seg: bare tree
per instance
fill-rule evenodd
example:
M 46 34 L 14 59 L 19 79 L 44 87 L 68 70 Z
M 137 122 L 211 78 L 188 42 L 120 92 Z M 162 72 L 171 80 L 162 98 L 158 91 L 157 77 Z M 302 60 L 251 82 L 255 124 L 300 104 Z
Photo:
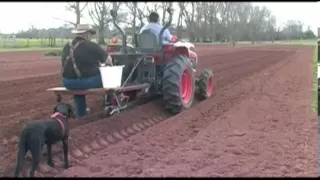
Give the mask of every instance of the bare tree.
M 140 29 L 141 28 L 144 26 L 144 21 L 147 16 L 147 2 L 141 3 L 143 2 L 129 2 L 125 3 L 128 8 L 130 13 L 134 20 L 134 16 L 136 18 L 135 21 L 137 27 L 137 24 L 139 24 Z M 130 25 L 133 25 L 133 22 L 129 20 L 127 20 L 126 23 Z M 136 21 L 139 20 L 139 23 Z
M 131 25 L 132 29 L 132 33 L 133 37 L 136 35 L 136 25 L 137 13 L 138 9 L 137 6 L 137 2 L 129 2 L 125 3 L 129 9 L 131 16 L 132 14 L 133 19 L 132 23 L 130 22 L 126 22 L 126 23 Z M 135 44 L 135 39 L 136 38 L 132 38 L 132 44 Z
M 222 42 L 229 38 L 228 37 L 230 33 L 229 32 L 228 26 L 229 16 L 230 15 L 229 10 L 229 4 L 227 4 L 231 2 L 222 2 L 218 4 L 218 9 L 220 17 L 219 28 L 220 42 Z
M 140 27 L 141 29 L 144 25 L 143 19 L 144 20 L 148 15 L 144 12 L 146 12 L 147 4 L 148 3 L 137 3 L 137 16 L 140 22 Z
M 228 20 L 227 25 L 229 35 L 229 39 L 233 46 L 233 48 L 238 40 L 239 28 L 240 21 L 239 23 L 238 19 L 239 17 L 238 15 L 239 11 L 240 13 L 241 3 L 231 2 L 227 2 L 229 3 L 225 3 L 225 6 L 227 13 Z
M 267 23 L 267 29 L 266 34 L 267 32 L 268 38 L 266 39 L 270 39 L 273 44 L 280 30 L 280 27 L 277 28 L 276 25 L 276 17 L 273 15 L 271 15 L 268 20 Z
M 270 14 L 270 11 L 265 7 L 260 8 L 259 6 L 255 6 L 251 12 L 250 15 L 250 20 L 249 24 L 250 28 L 250 33 L 251 43 L 254 44 L 254 43 L 261 34 L 262 27 L 264 24 L 262 23 L 265 23 L 264 18 Z
M 85 3 L 81 8 L 80 3 L 81 2 L 69 3 L 68 1 L 68 5 L 66 7 L 67 10 L 75 14 L 76 18 L 76 21 L 75 22 L 67 21 L 65 22 L 68 22 L 73 25 L 75 26 L 80 23 L 81 18 L 83 15 L 82 13 L 87 6 L 88 4 L 88 2 Z
M 185 6 L 185 2 L 178 2 L 179 10 L 178 20 L 177 25 L 177 35 L 178 39 L 181 39 L 182 37 L 182 31 L 181 33 L 183 26 L 182 28 L 182 24 L 184 17 L 183 18 L 183 13 Z
M 98 43 L 101 44 L 105 45 L 106 44 L 104 39 L 105 35 L 106 34 L 104 34 L 106 26 L 109 30 L 109 26 L 108 25 L 111 21 L 108 10 L 111 8 L 111 4 L 110 3 L 102 2 L 94 2 L 92 6 L 89 10 L 89 14 L 93 22 L 98 29 Z
M 207 21 L 208 23 L 207 13 L 206 13 L 208 9 L 207 4 L 207 2 L 197 2 L 196 5 L 196 25 L 195 29 L 196 33 L 196 42 L 200 42 L 202 38 L 202 41 L 206 41 L 207 37 Z
M 116 21 L 118 23 L 124 23 L 128 24 L 128 15 L 131 13 L 129 13 L 126 11 L 125 11 L 122 9 L 124 2 L 112 2 L 112 9 L 117 12 L 117 16 Z
M 109 3 L 107 2 L 95 2 L 89 9 L 89 14 L 95 25 L 98 29 L 98 43 L 101 44 L 106 44 L 104 39 L 105 37 L 105 31 L 110 32 L 110 23 L 112 22 L 112 18 L 110 14 L 110 10 L 112 9 L 116 11 L 118 15 L 116 20 L 117 22 L 121 22 L 125 17 L 124 13 L 121 12 L 120 9 L 122 3 L 116 2 Z
M 238 26 L 237 41 L 240 41 L 249 29 L 248 27 L 250 18 L 250 14 L 252 10 L 252 4 L 249 2 L 244 2 L 242 3 L 237 5 L 236 9 L 237 9 L 238 22 Z
M 298 33 L 299 35 L 298 36 L 300 37 L 300 41 L 303 37 L 303 29 L 304 23 L 299 20 L 298 22 L 297 20 L 297 25 Z
M 302 37 L 303 27 L 303 23 L 299 21 L 293 20 L 289 20 L 285 23 L 285 27 L 283 29 L 283 33 L 287 36 L 285 37 L 289 40 L 294 39 L 299 39 L 297 38 L 301 39 Z
M 136 44 L 135 40 L 137 39 L 135 38 L 136 32 L 136 23 L 137 9 L 137 2 L 133 2 L 133 33 L 132 31 L 133 36 L 132 40 L 132 44 Z
M 303 22 L 292 20 L 284 23 L 283 28 L 277 27 L 277 20 L 275 16 L 271 14 L 270 10 L 265 7 L 255 6 L 248 2 L 239 3 L 235 2 L 176 2 L 177 7 L 175 13 L 177 17 L 176 27 L 177 31 L 177 35 L 180 39 L 184 38 L 186 31 L 190 42 L 201 41 L 230 41 L 235 45 L 237 41 L 246 40 L 250 40 L 253 44 L 257 41 L 269 40 L 273 42 L 277 39 L 299 39 L 308 37 L 312 37 L 312 31 L 303 31 Z M 95 25 L 98 29 L 100 43 L 102 43 L 104 35 L 112 28 L 111 19 L 109 12 L 110 9 L 118 9 L 117 23 L 124 23 L 131 28 L 130 33 L 135 34 L 144 24 L 150 12 L 155 11 L 159 13 L 160 17 L 160 23 L 164 24 L 168 16 L 165 10 L 173 3 L 163 2 L 155 2 L 151 3 L 143 2 L 125 2 L 127 10 L 126 13 L 122 8 L 122 4 L 118 2 L 96 2 L 89 5 L 89 14 Z M 71 25 L 75 26 L 80 20 L 84 10 L 87 6 L 87 3 L 74 2 L 67 5 L 67 10 L 73 12 L 76 16 L 75 21 L 64 21 Z M 18 36 L 30 36 L 31 30 L 22 33 Z M 70 29 L 64 30 L 63 34 L 67 36 L 71 36 Z M 44 34 L 50 34 L 48 30 L 43 30 Z M 59 34 L 60 30 L 56 32 Z
M 227 41 L 232 42 L 234 46 L 238 41 L 249 39 L 253 45 L 256 41 L 269 40 L 274 43 L 275 39 L 286 37 L 287 39 L 298 38 L 304 38 L 305 34 L 302 28 L 304 24 L 298 21 L 288 21 L 282 30 L 276 26 L 276 18 L 266 7 L 254 6 L 249 2 L 176 2 L 177 8 L 176 7 L 177 22 L 172 26 L 176 28 L 178 38 L 182 39 L 186 31 L 190 42 L 194 42 L 198 41 L 209 42 L 220 40 L 220 42 Z M 143 26 L 148 15 L 153 11 L 158 12 L 160 16 L 160 23 L 164 25 L 167 21 L 168 15 L 165 10 L 172 5 L 172 2 L 126 2 L 122 3 L 116 2 L 95 2 L 89 9 L 89 14 L 95 25 L 98 29 L 98 39 L 99 43 L 103 43 L 104 35 L 111 27 L 111 18 L 109 14 L 110 9 L 118 10 L 117 23 L 124 23 L 132 29 L 129 33 L 134 35 Z M 78 22 L 78 16 L 88 4 L 80 5 L 80 2 L 68 3 L 69 11 L 75 12 Z M 120 8 L 122 4 L 126 4 L 127 12 Z M 136 40 L 133 38 L 132 43 Z M 75 25 L 76 23 L 68 23 Z
M 152 12 L 157 12 L 161 5 L 157 2 L 149 2 L 151 3 L 146 3 L 146 9 L 148 14 L 150 14 Z
M 196 7 L 196 3 L 194 2 L 189 2 L 191 3 L 186 3 L 184 8 L 183 9 L 183 16 L 185 20 L 186 25 L 188 30 L 189 36 L 189 41 L 194 42 L 195 42 L 196 37 L 195 28 L 195 23 Z M 191 12 L 188 11 L 189 7 L 191 10 Z
M 208 3 L 209 11 L 208 9 L 209 23 L 209 41 L 211 42 L 215 41 L 216 35 L 216 30 L 215 26 L 217 21 L 218 7 L 218 3 L 214 2 L 206 2 Z
M 164 25 L 166 23 L 166 19 L 167 11 L 166 12 L 167 8 L 168 8 L 172 6 L 172 2 L 162 2 L 160 6 L 162 11 L 162 24 Z

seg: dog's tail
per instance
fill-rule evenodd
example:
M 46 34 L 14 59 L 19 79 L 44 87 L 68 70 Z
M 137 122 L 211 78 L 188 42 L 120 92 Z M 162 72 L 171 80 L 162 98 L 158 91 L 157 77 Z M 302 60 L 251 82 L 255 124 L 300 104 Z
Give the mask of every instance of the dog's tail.
M 25 156 L 27 152 L 26 141 L 28 137 L 28 132 L 23 130 L 20 134 L 20 138 L 19 140 L 18 147 L 17 160 L 16 167 L 14 175 L 16 177 L 18 177 L 20 173 L 23 169 L 24 162 Z

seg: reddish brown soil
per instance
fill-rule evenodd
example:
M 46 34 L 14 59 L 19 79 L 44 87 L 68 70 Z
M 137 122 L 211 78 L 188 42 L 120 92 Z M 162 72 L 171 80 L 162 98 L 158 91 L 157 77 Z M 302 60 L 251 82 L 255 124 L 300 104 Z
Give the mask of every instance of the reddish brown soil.
M 60 62 L 58 58 L 54 57 L 47 57 L 43 55 L 45 53 L 42 51 L 29 51 L 31 52 L 25 51 L 27 52 L 0 52 L 1 55 L 0 60 L 0 70 L 1 74 L 0 78 L 0 82 L 3 81 L 13 80 L 26 78 L 37 77 L 45 75 L 49 75 L 56 74 L 60 72 Z
M 85 176 L 89 177 L 98 176 L 316 176 L 316 138 L 317 128 L 316 114 L 311 112 L 310 105 L 312 101 L 312 55 L 313 47 L 306 47 L 259 46 L 255 48 L 245 47 L 232 48 L 220 46 L 207 46 L 197 46 L 199 57 L 199 69 L 210 68 L 214 71 L 215 79 L 215 96 L 203 102 L 196 102 L 193 108 L 189 109 L 174 117 L 170 117 L 162 111 L 161 101 L 154 101 L 134 108 L 103 121 L 99 120 L 99 115 L 102 111 L 101 104 L 101 97 L 93 96 L 87 98 L 90 106 L 94 109 L 94 113 L 87 118 L 87 122 L 78 123 L 72 122 L 70 145 L 70 159 L 72 167 L 64 171 L 62 166 L 60 145 L 56 145 L 54 152 L 55 168 L 48 167 L 45 163 L 41 163 L 37 176 Z M 42 67 L 28 62 L 28 67 L 32 67 L 32 72 L 37 78 L 30 77 L 27 73 L 14 69 L 18 66 L 5 66 L 11 81 L 0 80 L 1 89 L 0 94 L 1 103 L 0 112 L 0 135 L 3 139 L 0 145 L 1 160 L 0 175 L 11 175 L 15 164 L 17 136 L 20 129 L 24 123 L 32 119 L 43 118 L 50 114 L 54 105 L 54 95 L 44 92 L 46 88 L 59 85 L 59 75 L 50 75 L 45 73 L 54 73 L 60 71 L 58 59 L 45 59 L 40 52 L 24 53 L 15 52 L 15 55 L 7 53 L 1 54 L 0 63 L 14 64 L 19 60 L 21 65 L 27 61 L 42 62 Z M 29 169 L 30 161 L 27 161 L 25 169 Z M 49 67 L 49 71 L 43 71 L 43 67 Z

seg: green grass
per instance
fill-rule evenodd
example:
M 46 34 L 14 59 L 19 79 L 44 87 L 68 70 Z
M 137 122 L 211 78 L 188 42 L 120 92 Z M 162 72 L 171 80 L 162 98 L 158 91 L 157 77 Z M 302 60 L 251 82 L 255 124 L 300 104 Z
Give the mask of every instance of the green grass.
M 272 41 L 267 41 L 255 42 L 254 46 L 255 45 L 268 44 L 272 45 L 273 44 L 277 44 L 294 45 L 317 45 L 317 40 L 315 39 L 309 39 L 307 40 L 286 40 L 278 41 L 274 41 L 274 43 L 270 42 Z M 251 45 L 251 41 L 238 41 L 237 44 L 242 45 Z M 220 42 L 216 42 L 212 44 L 221 44 Z M 208 44 L 206 43 L 194 43 L 197 44 Z M 228 42 L 226 43 L 221 43 L 224 44 L 232 44 Z
M 71 41 L 71 39 L 66 39 L 56 38 L 56 43 L 55 47 L 50 47 L 49 44 L 49 40 L 47 39 L 28 39 L 16 38 L 15 42 L 11 41 L 0 41 L 0 52 L 11 51 L 26 51 L 31 50 L 29 51 L 38 50 L 50 50 L 61 49 L 66 43 Z M 110 40 L 109 39 L 105 39 L 106 43 L 110 42 Z M 96 42 L 96 39 L 91 40 L 95 42 Z
M 32 47 L 28 48 L 7 48 L 1 49 L 0 47 L 0 52 L 11 52 L 20 51 L 18 52 L 25 51 L 47 51 L 60 50 L 63 48 L 59 47 L 52 47 L 54 48 L 48 47 Z
M 16 38 L 14 43 L 11 39 L 11 41 L 0 41 L 0 48 L 3 49 L 9 49 L 18 48 L 16 49 L 25 48 L 31 48 L 50 47 L 49 44 L 49 40 L 47 39 L 28 39 Z M 65 39 L 57 38 L 56 41 L 56 46 L 58 47 L 62 47 L 65 43 L 69 41 L 71 39 Z
M 63 47 L 65 43 L 66 43 L 72 40 L 70 39 L 66 39 L 56 38 L 56 47 L 53 47 L 53 48 L 49 46 L 49 40 L 47 39 L 28 39 L 16 38 L 15 43 L 11 42 L 8 42 L 0 41 L 0 52 L 9 51 L 26 51 L 31 50 L 29 51 L 36 50 L 54 50 L 58 48 L 58 49 Z M 281 44 L 302 45 L 316 45 L 316 39 L 311 39 L 313 40 L 300 40 L 280 41 L 275 41 L 273 44 Z M 271 42 L 272 41 L 265 41 L 263 42 L 256 42 L 256 45 L 265 44 L 272 44 Z M 252 43 L 249 41 L 240 41 L 242 42 L 237 42 L 237 44 L 246 44 L 250 45 Z M 105 39 L 106 43 L 110 43 L 110 39 Z M 205 44 L 203 43 L 194 43 L 197 44 Z M 96 42 L 96 38 L 92 40 Z M 221 44 L 217 42 L 213 44 Z M 231 44 L 229 43 L 222 43 L 225 44 Z M 120 42 L 122 40 L 119 40 L 119 44 Z
M 317 39 L 311 39 L 307 40 L 290 40 L 276 41 L 275 44 L 285 44 L 300 45 L 315 45 L 316 47 L 317 43 Z
M 312 108 L 314 112 L 317 112 L 318 110 L 318 84 L 317 77 L 318 61 L 318 49 L 316 45 L 314 52 L 313 61 L 313 99 Z

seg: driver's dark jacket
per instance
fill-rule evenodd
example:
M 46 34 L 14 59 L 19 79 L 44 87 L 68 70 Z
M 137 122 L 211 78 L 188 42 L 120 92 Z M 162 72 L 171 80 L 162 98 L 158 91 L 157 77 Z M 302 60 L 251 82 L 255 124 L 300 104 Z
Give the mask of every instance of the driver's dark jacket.
M 74 53 L 74 57 L 78 68 L 81 73 L 81 78 L 85 78 L 100 75 L 99 66 L 99 60 L 102 64 L 104 62 L 108 55 L 108 53 L 103 49 L 98 44 L 80 37 L 77 37 L 72 40 L 72 44 L 75 45 L 75 43 L 81 40 L 83 40 L 75 50 Z M 70 59 L 65 66 L 66 66 L 63 73 L 62 71 L 62 74 L 63 78 L 72 79 L 76 79 L 77 77 L 71 61 Z M 62 55 L 61 59 L 62 61 L 62 65 L 65 64 L 70 48 L 68 42 L 64 47 L 62 51 Z

